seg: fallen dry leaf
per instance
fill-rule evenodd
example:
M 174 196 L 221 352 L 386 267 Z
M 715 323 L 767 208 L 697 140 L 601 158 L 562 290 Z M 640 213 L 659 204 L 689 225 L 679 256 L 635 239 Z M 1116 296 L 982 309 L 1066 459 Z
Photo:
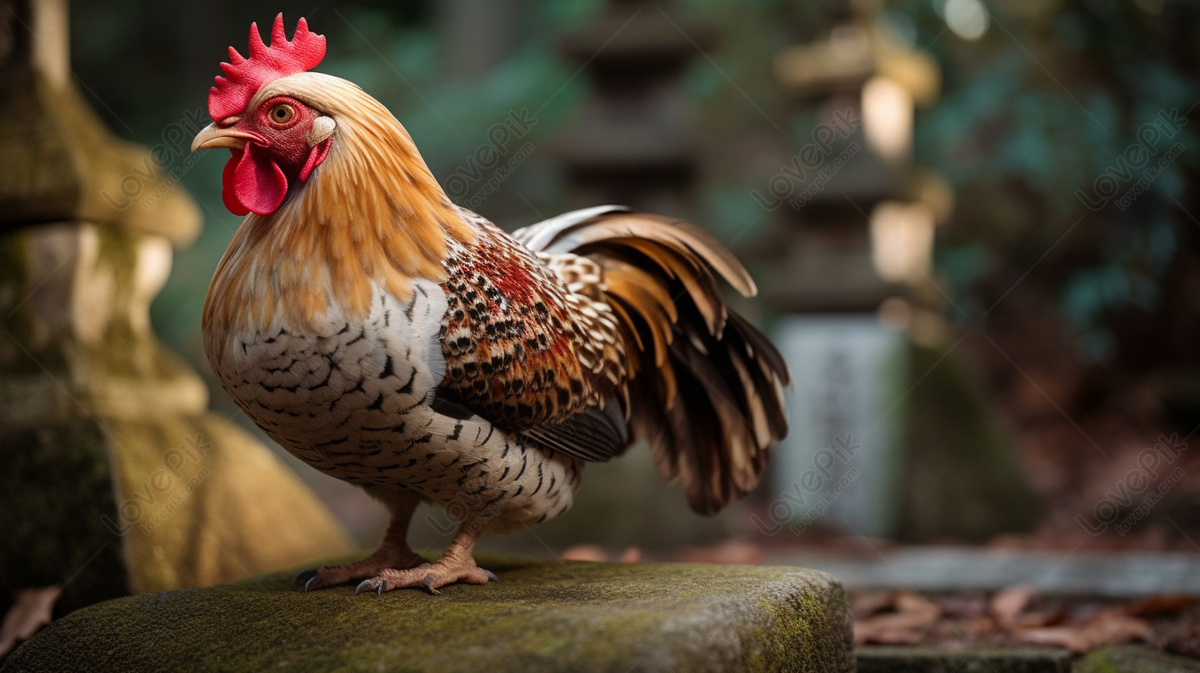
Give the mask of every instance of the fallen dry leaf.
M 985 637 L 995 632 L 997 625 L 994 619 L 988 616 L 981 616 L 954 621 L 954 623 L 958 630 L 962 633 L 979 637 Z
M 1122 644 L 1137 640 L 1145 641 L 1151 639 L 1151 632 L 1149 624 L 1146 620 L 1131 616 L 1119 607 L 1113 607 L 1102 612 L 1087 623 L 1086 627 L 1095 644 L 1099 645 Z
M 1031 644 L 1065 648 L 1077 653 L 1085 652 L 1091 648 L 1093 643 L 1089 634 L 1084 627 L 1070 626 L 1058 626 L 1027 629 L 1019 631 L 1014 634 L 1018 639 Z
M 1161 616 L 1174 615 L 1182 612 L 1192 606 L 1196 601 L 1195 597 L 1182 595 L 1166 595 L 1162 596 L 1152 596 L 1134 602 L 1129 608 L 1128 613 L 1136 617 L 1150 618 Z
M 1142 619 L 1130 616 L 1120 607 L 1106 609 L 1082 625 L 1048 627 L 1017 630 L 1014 634 L 1020 640 L 1034 644 L 1062 647 L 1080 653 L 1102 645 L 1124 644 L 1136 640 L 1150 640 L 1152 636 L 1149 623 Z
M 1178 625 L 1170 629 L 1165 635 L 1164 647 L 1166 651 L 1185 656 L 1200 659 L 1200 624 L 1191 623 Z
M 914 628 L 895 627 L 882 623 L 874 623 L 870 620 L 854 623 L 854 637 L 856 645 L 873 644 L 902 645 L 913 645 L 922 641 L 922 633 Z
M 581 561 L 602 562 L 607 560 L 607 556 L 602 548 L 596 545 L 577 545 L 562 552 L 560 556 L 564 561 Z
M 1019 614 L 1010 623 L 1016 628 L 1032 628 L 1062 625 L 1067 619 L 1067 614 L 1066 610 L 1062 608 L 1050 610 L 1041 610 L 1026 612 Z
M 895 608 L 897 612 L 918 615 L 927 623 L 934 621 L 942 615 L 939 608 L 929 600 L 918 594 L 910 591 L 899 591 L 895 598 Z
M 857 619 L 865 619 L 885 610 L 893 609 L 897 593 L 893 591 L 879 591 L 877 592 L 863 592 L 852 595 L 850 603 L 852 615 Z
M 886 630 L 897 629 L 913 629 L 926 626 L 934 622 L 937 618 L 936 614 L 913 612 L 893 612 L 878 615 L 858 622 L 867 625 L 874 629 Z
M 936 603 L 943 615 L 949 618 L 975 618 L 987 615 L 988 605 L 987 595 L 982 592 L 964 592 L 941 597 L 937 599 Z
M 985 638 L 995 632 L 996 624 L 992 618 L 987 616 L 970 618 L 963 618 L 951 620 L 944 619 L 931 626 L 932 633 L 939 639 L 947 641 L 956 641 L 969 642 L 973 639 Z
M 917 594 L 905 590 L 894 593 L 894 612 L 885 612 L 868 618 L 855 621 L 855 640 L 860 644 L 868 643 L 885 644 L 914 644 L 920 642 L 922 638 L 921 629 L 935 623 L 941 615 L 937 607 Z
M 626 563 L 639 563 L 642 559 L 642 553 L 639 547 L 631 546 L 624 550 L 618 559 L 619 562 Z
M 56 585 L 46 587 L 18 589 L 13 596 L 13 603 L 0 625 L 0 660 L 4 659 L 17 645 L 30 638 L 46 625 L 52 621 L 53 608 L 61 593 L 60 587 Z
M 1109 607 L 1105 603 L 1096 601 L 1087 601 L 1070 606 L 1070 621 L 1077 623 L 1084 623 L 1094 618 Z
M 1005 588 L 996 593 L 992 598 L 990 604 L 990 611 L 1003 628 L 1009 628 L 1014 625 L 1016 617 L 1029 605 L 1036 594 L 1036 589 L 1033 585 L 1022 584 Z

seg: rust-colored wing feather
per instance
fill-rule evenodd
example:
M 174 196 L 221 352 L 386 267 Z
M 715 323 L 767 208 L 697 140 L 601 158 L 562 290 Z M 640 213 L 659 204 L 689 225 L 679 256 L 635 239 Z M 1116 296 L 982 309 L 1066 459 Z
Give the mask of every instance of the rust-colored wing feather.
M 625 435 L 624 427 L 614 430 L 603 413 L 593 419 L 575 418 L 593 408 L 604 411 L 626 376 L 619 349 L 618 320 L 606 307 L 586 292 L 599 278 L 599 266 L 582 258 L 568 268 L 555 268 L 484 219 L 463 210 L 475 223 L 477 234 L 472 244 L 453 247 L 445 263 L 447 308 L 441 327 L 442 351 L 446 361 L 446 375 L 436 394 L 443 408 L 454 406 L 476 413 L 504 429 L 516 432 L 538 431 L 544 444 L 555 442 L 554 427 L 569 423 L 558 431 L 576 438 L 590 429 L 604 429 L 603 447 L 580 447 L 581 457 L 593 460 L 610 458 L 621 450 L 610 436 Z

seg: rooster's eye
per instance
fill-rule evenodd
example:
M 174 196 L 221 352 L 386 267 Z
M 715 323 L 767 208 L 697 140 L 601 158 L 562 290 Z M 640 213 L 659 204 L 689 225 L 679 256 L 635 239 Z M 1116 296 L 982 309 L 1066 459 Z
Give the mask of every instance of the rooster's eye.
M 290 104 L 282 103 L 273 107 L 268 114 L 269 120 L 276 124 L 285 124 L 289 122 L 295 117 L 296 111 Z

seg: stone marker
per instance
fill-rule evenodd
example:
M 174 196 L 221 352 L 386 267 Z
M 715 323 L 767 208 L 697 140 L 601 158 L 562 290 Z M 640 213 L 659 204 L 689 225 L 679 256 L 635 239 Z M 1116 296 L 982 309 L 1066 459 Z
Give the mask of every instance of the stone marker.
M 354 595 L 351 585 L 304 594 L 291 586 L 289 572 L 211 588 L 179 590 L 118 599 L 90 606 L 54 623 L 14 652 L 1 671 L 263 671 L 267 670 L 342 671 L 613 671 L 618 672 L 793 671 L 828 673 L 854 670 L 851 616 L 842 586 L 831 576 L 806 569 L 744 566 L 568 563 L 485 557 L 479 562 L 497 572 L 501 582 L 482 586 L 453 585 L 437 597 L 408 589 L 382 595 Z
M 901 403 L 907 385 L 907 351 L 904 336 L 868 314 L 840 315 L 811 315 L 786 315 L 777 327 L 777 342 L 794 373 L 796 391 L 788 397 L 789 435 L 782 441 L 771 471 L 780 497 L 772 503 L 772 519 L 785 519 L 791 532 L 798 534 L 823 517 L 838 527 L 870 537 L 891 537 L 897 529 L 902 487 L 896 476 L 903 473 L 903 417 L 888 412 Z

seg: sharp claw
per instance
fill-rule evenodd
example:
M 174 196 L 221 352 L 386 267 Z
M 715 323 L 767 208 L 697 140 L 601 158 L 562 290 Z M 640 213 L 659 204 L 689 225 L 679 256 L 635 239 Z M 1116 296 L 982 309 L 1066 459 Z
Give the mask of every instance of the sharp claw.
M 313 584 L 319 581 L 320 579 L 319 575 L 315 575 L 308 579 L 303 588 L 303 592 L 309 592 L 312 588 Z
M 355 595 L 359 595 L 364 591 L 372 588 L 372 584 L 374 581 L 374 579 L 368 579 L 363 581 L 356 587 L 355 591 Z
M 308 569 L 297 574 L 293 581 L 294 585 L 298 586 L 304 584 L 307 591 L 307 583 L 311 582 L 312 578 L 316 577 L 320 574 L 317 569 Z
M 382 596 L 385 590 L 385 586 L 384 583 L 380 582 L 376 592 L 378 596 Z
M 489 581 L 492 582 L 499 583 L 500 581 L 497 575 L 493 572 L 487 569 L 481 569 Z
M 440 591 L 433 587 L 434 576 L 430 574 L 424 577 L 420 582 L 420 586 L 431 595 L 441 595 Z

